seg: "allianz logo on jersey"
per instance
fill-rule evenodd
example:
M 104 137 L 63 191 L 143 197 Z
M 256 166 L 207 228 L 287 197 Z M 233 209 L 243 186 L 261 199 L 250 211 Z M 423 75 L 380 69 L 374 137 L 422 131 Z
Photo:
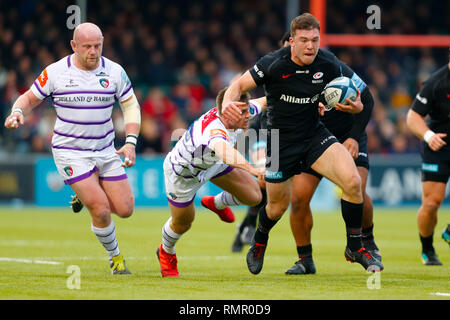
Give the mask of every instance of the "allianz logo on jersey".
M 309 97 L 307 97 L 301 98 L 284 94 L 281 94 L 280 99 L 281 100 L 289 103 L 304 104 L 313 103 L 317 100 L 318 96 L 319 95 L 314 96 L 313 98 Z

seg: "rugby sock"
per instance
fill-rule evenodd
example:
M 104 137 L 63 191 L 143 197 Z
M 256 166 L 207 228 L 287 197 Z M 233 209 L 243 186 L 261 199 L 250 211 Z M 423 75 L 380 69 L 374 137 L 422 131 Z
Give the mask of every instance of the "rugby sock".
M 422 246 L 422 253 L 435 252 L 433 245 L 433 237 L 434 233 L 431 234 L 431 235 L 427 237 L 423 237 L 419 234 L 420 239 Z
M 162 243 L 164 251 L 165 251 L 170 254 L 175 254 L 175 247 L 176 243 L 181 236 L 182 235 L 176 233 L 171 229 L 170 224 L 173 218 L 169 218 L 162 228 Z
M 238 199 L 231 194 L 226 191 L 223 191 L 214 197 L 214 203 L 217 209 L 221 210 L 228 206 L 237 206 L 242 204 Z
M 347 245 L 351 251 L 355 251 L 359 250 L 362 246 L 362 221 L 363 203 L 357 204 L 346 201 L 341 198 L 341 209 L 343 218 L 346 226 L 347 240 Z
M 120 251 L 118 246 L 118 242 L 116 236 L 115 229 L 115 225 L 113 221 L 112 219 L 110 225 L 104 228 L 95 227 L 95 226 L 91 224 L 91 228 L 94 233 L 100 242 L 106 250 L 110 258 L 119 255 Z
M 372 242 L 374 241 L 373 230 L 373 223 L 371 226 L 366 228 L 362 228 L 362 237 L 363 243 L 367 243 Z
M 300 259 L 306 257 L 312 256 L 312 244 L 308 244 L 310 245 L 302 246 L 297 246 L 297 249 L 298 255 Z
M 268 242 L 268 235 L 271 229 L 278 221 L 279 220 L 271 220 L 267 215 L 265 206 L 264 206 L 259 210 L 259 215 L 258 226 L 255 233 L 255 241 L 256 243 L 265 244 Z
M 239 232 L 242 233 L 242 232 L 246 226 L 251 226 L 256 227 L 259 210 L 262 208 L 260 207 L 265 207 L 267 203 L 267 198 L 265 189 L 261 189 L 262 194 L 262 198 L 261 202 L 257 205 L 253 207 L 249 207 L 247 214 L 240 226 Z

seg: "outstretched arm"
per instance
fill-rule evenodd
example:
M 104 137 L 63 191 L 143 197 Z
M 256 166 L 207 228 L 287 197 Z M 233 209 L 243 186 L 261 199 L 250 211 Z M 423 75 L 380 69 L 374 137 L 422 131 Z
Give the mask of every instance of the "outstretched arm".
M 31 90 L 28 90 L 18 98 L 13 105 L 11 110 L 11 114 L 7 117 L 5 121 L 4 126 L 9 129 L 17 129 L 19 126 L 24 124 L 24 115 L 29 114 L 32 110 L 43 101 L 37 97 Z

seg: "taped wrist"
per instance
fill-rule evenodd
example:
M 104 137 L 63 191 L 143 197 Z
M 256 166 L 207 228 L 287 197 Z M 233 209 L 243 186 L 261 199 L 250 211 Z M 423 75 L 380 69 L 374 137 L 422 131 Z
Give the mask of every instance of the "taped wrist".
M 141 120 L 140 107 L 135 95 L 133 93 L 133 96 L 128 100 L 126 102 L 120 103 L 120 106 L 122 110 L 124 117 L 124 121 L 125 125 L 129 123 L 136 123 L 140 124 Z
M 429 144 L 431 139 L 435 134 L 432 130 L 428 130 L 424 135 L 424 141 L 425 141 Z
M 132 134 L 128 134 L 126 137 L 125 144 L 130 144 L 134 146 L 135 148 L 137 143 L 137 139 L 138 137 L 136 135 Z

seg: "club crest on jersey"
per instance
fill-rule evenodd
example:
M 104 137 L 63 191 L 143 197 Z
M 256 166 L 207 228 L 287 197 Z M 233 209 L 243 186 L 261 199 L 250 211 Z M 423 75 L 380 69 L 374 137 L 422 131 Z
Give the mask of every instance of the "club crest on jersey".
M 323 72 L 316 72 L 313 76 L 314 79 L 319 79 L 323 76 Z
M 322 76 L 324 75 L 323 72 L 316 72 L 313 76 L 312 84 L 313 83 L 323 83 L 324 80 L 320 78 L 324 77 Z
M 108 88 L 109 84 L 109 80 L 105 79 L 106 78 L 103 78 L 99 79 L 99 81 L 100 85 L 104 88 Z
M 64 170 L 66 174 L 70 177 L 73 175 L 73 170 L 71 166 L 67 166 L 62 170 Z

